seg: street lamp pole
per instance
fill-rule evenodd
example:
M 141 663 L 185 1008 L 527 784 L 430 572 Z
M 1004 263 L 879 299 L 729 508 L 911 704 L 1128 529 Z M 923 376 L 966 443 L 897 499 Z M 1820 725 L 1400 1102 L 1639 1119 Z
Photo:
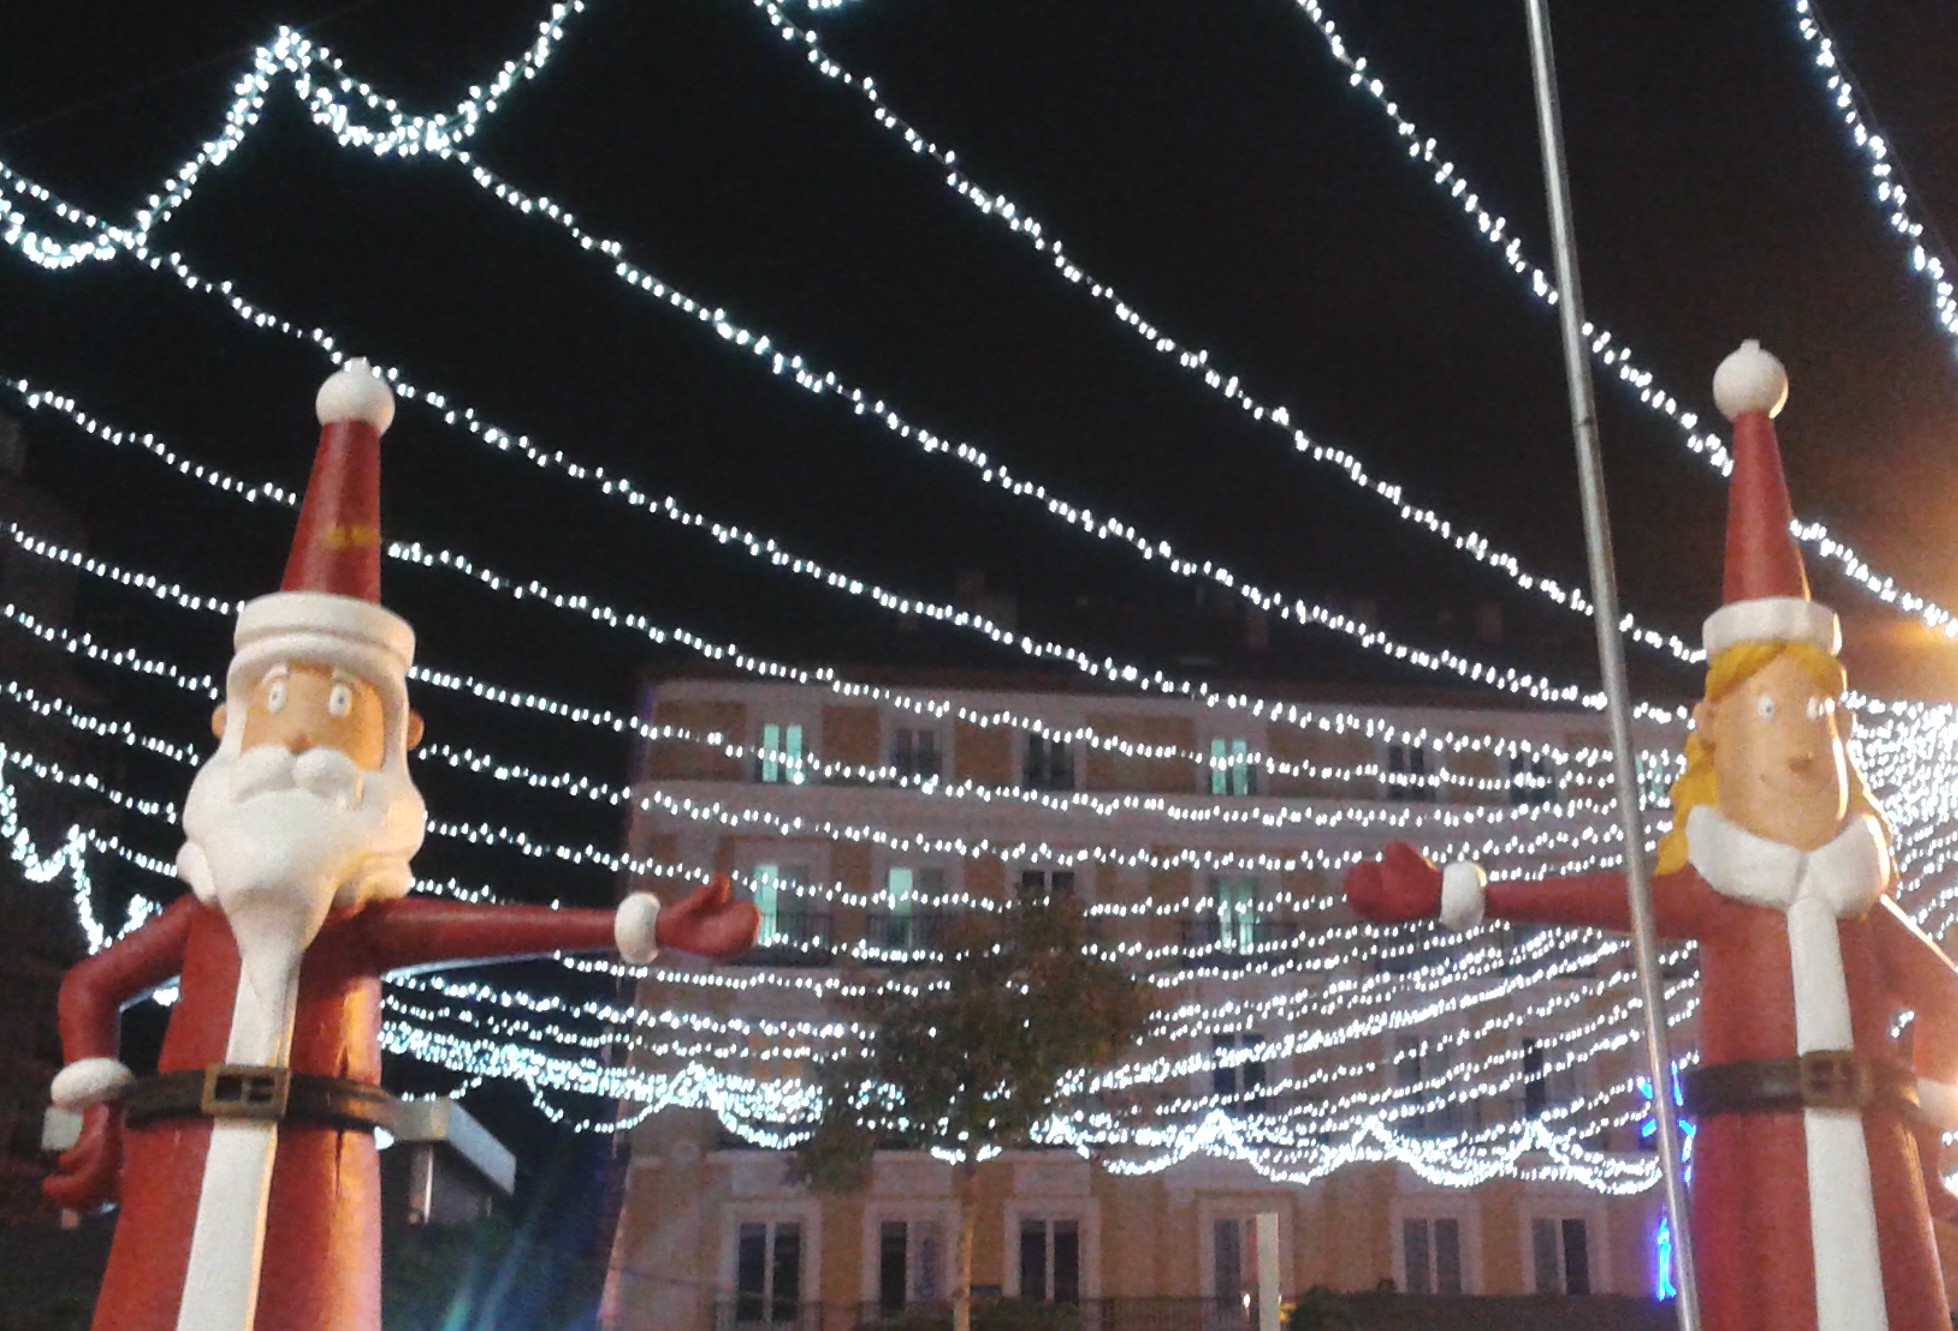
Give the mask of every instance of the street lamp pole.
M 1682 1331 L 1701 1331 L 1696 1274 L 1671 1067 L 1641 814 L 1610 530 L 1585 327 L 1547 0 L 1526 0 L 1536 100 L 1554 254 L 1560 326 L 1577 461 L 1601 670 L 1607 701 L 1634 948 L 1642 1005 L 1660 1160 L 1677 1264 L 1678 1321 Z

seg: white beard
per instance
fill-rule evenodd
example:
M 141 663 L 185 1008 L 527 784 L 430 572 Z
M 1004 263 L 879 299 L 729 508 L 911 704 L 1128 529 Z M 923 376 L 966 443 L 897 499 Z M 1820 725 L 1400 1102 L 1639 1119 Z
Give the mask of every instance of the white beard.
M 314 749 L 296 757 L 280 746 L 262 745 L 239 755 L 222 746 L 196 776 L 183 811 L 187 841 L 178 857 L 178 871 L 202 901 L 223 911 L 239 946 L 244 975 L 271 1027 L 265 1033 L 275 1047 L 248 1061 L 282 1062 L 288 1036 L 278 1033 L 298 963 L 334 905 L 359 906 L 372 899 L 403 896 L 411 883 L 408 864 L 425 833 L 426 807 L 399 759 L 377 772 L 363 772 L 337 749 Z

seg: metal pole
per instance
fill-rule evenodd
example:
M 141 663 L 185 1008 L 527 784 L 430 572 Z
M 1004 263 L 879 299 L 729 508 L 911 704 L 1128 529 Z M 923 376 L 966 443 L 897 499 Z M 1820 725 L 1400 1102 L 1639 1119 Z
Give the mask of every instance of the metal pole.
M 1600 660 L 1611 733 L 1635 957 L 1640 987 L 1661 1167 L 1677 1262 L 1678 1318 L 1682 1331 L 1698 1331 L 1701 1326 L 1694 1256 L 1671 1075 L 1671 1065 L 1640 811 L 1628 684 L 1626 680 L 1612 547 L 1589 364 L 1547 0 L 1527 0 L 1537 111 L 1554 252 L 1565 370 L 1577 459 Z

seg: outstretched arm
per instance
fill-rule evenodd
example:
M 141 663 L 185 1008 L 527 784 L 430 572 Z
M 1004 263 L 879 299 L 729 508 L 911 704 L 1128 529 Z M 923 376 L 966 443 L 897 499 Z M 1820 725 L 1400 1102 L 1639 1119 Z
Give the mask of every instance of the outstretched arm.
M 1531 881 L 1489 882 L 1479 866 L 1467 863 L 1437 867 L 1405 843 L 1391 843 L 1380 860 L 1362 863 L 1349 870 L 1344 883 L 1347 900 L 1363 917 L 1383 924 L 1437 918 L 1452 927 L 1466 930 L 1490 918 L 1516 923 L 1590 927 L 1625 932 L 1631 927 L 1625 875 L 1613 872 L 1570 875 Z M 1656 876 L 1652 881 L 1656 929 L 1664 937 L 1693 937 L 1701 932 L 1712 894 L 1691 871 Z
M 67 970 L 59 995 L 58 1013 L 65 1065 L 54 1086 L 54 1100 L 65 1107 L 79 1107 L 108 1097 L 129 1077 L 118 1061 L 121 1009 L 130 1001 L 180 973 L 192 917 L 202 906 L 187 893 L 144 926 Z M 97 1085 L 105 1079 L 118 1085 Z
M 1954 1108 L 1958 1108 L 1958 1047 L 1958 971 L 1943 951 L 1906 915 L 1893 899 L 1885 896 L 1871 913 L 1872 933 L 1888 987 L 1896 1000 L 1915 1011 L 1912 1040 L 1913 1068 L 1921 1078 L 1953 1088 Z
M 44 1194 L 57 1205 L 73 1210 L 96 1206 L 115 1198 L 121 1159 L 120 1114 L 112 1100 L 133 1077 L 118 1058 L 121 1008 L 130 1000 L 180 973 L 192 915 L 201 907 L 187 894 L 137 931 L 71 968 L 63 979 L 58 1008 L 65 1065 L 50 1090 L 54 1104 L 83 1112 L 83 1126 L 75 1144 L 62 1154 L 43 1186 Z
M 486 906 L 424 898 L 411 898 L 378 904 L 362 912 L 379 966 L 384 970 L 520 957 L 567 951 L 616 950 L 635 963 L 649 960 L 663 946 L 716 958 L 735 956 L 753 945 L 760 917 L 752 903 L 734 901 L 726 878 L 719 878 L 664 909 L 651 893 L 632 893 L 615 911 L 510 905 Z
M 1934 1213 L 1948 1220 L 1958 1214 L 1958 1201 L 1943 1184 L 1941 1131 L 1958 1127 L 1958 972 L 1943 951 L 1887 896 L 1870 912 L 1872 934 L 1887 986 L 1895 999 L 1915 1012 L 1911 1035 L 1912 1062 L 1923 1112 L 1915 1128 L 1926 1194 Z

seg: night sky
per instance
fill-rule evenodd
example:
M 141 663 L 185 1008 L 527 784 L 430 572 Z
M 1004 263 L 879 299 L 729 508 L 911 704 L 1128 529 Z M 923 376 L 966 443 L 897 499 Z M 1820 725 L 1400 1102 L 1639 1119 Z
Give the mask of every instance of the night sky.
M 530 193 L 551 196 L 657 276 L 1034 480 L 1272 587 L 1375 612 L 1404 639 L 1590 681 L 1589 631 L 1408 526 L 1175 369 L 871 122 L 860 100 L 816 75 L 745 0 L 594 1 L 552 61 L 470 145 L 480 162 Z M 1306 430 L 1554 576 L 1581 581 L 1581 533 L 1554 316 L 1472 231 L 1287 0 L 868 0 L 813 20 L 833 57 L 876 78 L 886 103 L 1043 221 L 1079 263 Z M 611 261 L 483 194 L 455 164 L 341 151 L 279 84 L 250 141 L 152 243 L 246 296 L 564 453 L 894 590 L 947 600 L 965 573 L 1020 596 L 1020 628 L 1174 670 L 1203 674 L 1175 623 L 1202 618 L 1193 589 L 783 379 L 672 308 L 615 280 Z M 1958 600 L 1958 370 L 1798 39 L 1787 0 L 1554 5 L 1587 304 L 1685 404 L 1711 420 L 1710 372 L 1742 337 L 1758 336 L 1789 365 L 1794 392 L 1780 429 L 1797 512 L 1823 519 L 1911 589 Z M 69 3 L 0 25 L 0 160 L 98 214 L 123 220 L 217 124 L 254 44 L 299 23 L 410 112 L 446 108 L 534 38 L 538 0 L 291 1 L 185 7 Z M 1016 665 L 1019 658 L 815 587 L 524 464 L 405 402 L 387 444 L 387 530 L 786 661 Z M 52 274 L 0 250 L 0 378 L 24 377 L 244 477 L 302 484 L 317 434 L 310 401 L 330 365 L 315 347 L 241 325 L 223 304 L 126 259 Z M 1331 16 L 1540 264 L 1549 265 L 1522 3 L 1335 4 Z M 273 589 L 291 529 L 288 513 L 215 495 L 127 449 L 115 453 L 46 412 L 27 415 L 31 477 L 85 520 L 94 554 L 234 599 Z M 1613 379 L 1598 382 L 1626 605 L 1692 639 L 1717 594 L 1725 487 Z M 422 662 L 579 703 L 628 711 L 650 645 L 393 563 L 386 598 L 419 628 Z M 1940 0 L 1836 4 L 1825 13 L 1907 171 L 1920 217 L 1958 219 L 1958 10 Z M 424 689 L 430 734 L 520 761 L 618 779 L 625 744 Z M 617 814 L 424 770 L 435 815 L 522 825 L 545 840 L 616 843 Z M 222 669 L 230 626 L 98 587 L 83 610 L 108 639 L 202 672 Z M 1217 657 L 1216 670 L 1353 682 L 1432 683 L 1316 632 L 1280 631 L 1261 662 Z M 432 845 L 423 872 L 491 881 L 514 897 L 607 900 L 604 873 Z M 207 702 L 91 667 L 112 714 L 182 741 L 202 733 Z M 1921 656 L 1881 677 L 1924 696 L 1953 692 L 1949 660 Z M 1479 644 L 1464 629 L 1465 606 L 1502 604 L 1506 640 Z M 184 769 L 135 761 L 131 788 L 177 797 Z M 1644 687 L 1680 697 L 1695 680 L 1634 652 Z M 1855 618 L 1870 601 L 1812 563 L 1818 593 Z M 175 833 L 129 818 L 124 836 L 168 856 Z M 1893 642 L 1898 621 L 1876 618 L 1867 641 Z

